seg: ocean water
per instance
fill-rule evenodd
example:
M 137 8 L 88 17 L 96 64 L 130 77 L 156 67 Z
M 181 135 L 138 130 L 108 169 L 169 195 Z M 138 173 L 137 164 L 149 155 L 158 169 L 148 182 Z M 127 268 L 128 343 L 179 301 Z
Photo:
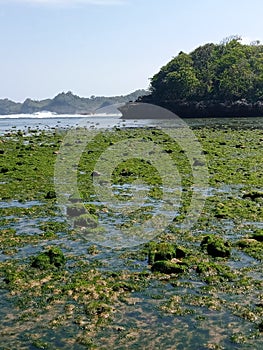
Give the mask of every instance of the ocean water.
M 175 126 L 175 121 L 171 119 L 170 120 L 158 119 L 133 119 L 123 120 L 121 114 L 104 114 L 106 113 L 87 115 L 59 115 L 48 112 L 39 112 L 41 113 L 28 114 L 0 115 L 0 136 L 8 132 L 19 130 L 26 131 L 29 129 L 47 130 L 52 129 L 68 129 L 83 126 L 87 128 L 105 129 L 110 129 L 114 127 L 124 128 L 127 127 L 150 127 L 167 128 Z M 244 118 L 188 118 L 183 121 L 191 128 L 197 128 L 205 126 L 210 127 L 218 127 L 223 128 L 231 126 L 237 128 L 263 128 L 263 118 Z

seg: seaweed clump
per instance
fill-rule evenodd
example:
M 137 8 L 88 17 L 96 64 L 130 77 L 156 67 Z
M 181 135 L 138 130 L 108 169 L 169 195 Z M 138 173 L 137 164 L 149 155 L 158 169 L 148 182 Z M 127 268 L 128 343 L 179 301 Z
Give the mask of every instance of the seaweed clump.
M 151 266 L 151 270 L 154 272 L 159 272 L 167 274 L 177 273 L 181 273 L 185 272 L 187 268 L 187 264 L 179 259 L 183 258 L 187 255 L 184 249 L 179 247 L 174 244 L 169 243 L 165 242 L 156 243 L 152 241 L 149 246 L 148 257 L 148 261 Z
M 57 247 L 53 247 L 48 250 L 39 254 L 32 259 L 31 267 L 37 268 L 41 270 L 44 270 L 52 268 L 59 268 L 63 266 L 64 266 L 66 260 L 64 255 L 62 251 L 58 248 Z
M 228 242 L 225 242 L 222 238 L 212 235 L 208 235 L 203 238 L 203 239 L 201 243 L 201 247 L 206 250 L 209 255 L 213 257 L 221 257 L 226 258 L 224 257 L 229 257 L 231 253 L 231 248 Z

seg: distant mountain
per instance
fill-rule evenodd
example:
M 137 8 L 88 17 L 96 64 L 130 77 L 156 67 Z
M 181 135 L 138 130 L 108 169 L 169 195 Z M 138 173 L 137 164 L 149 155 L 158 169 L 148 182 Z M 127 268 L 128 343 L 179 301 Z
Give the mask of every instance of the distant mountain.
M 48 111 L 53 112 L 59 114 L 87 114 L 94 113 L 98 109 L 108 107 L 112 105 L 122 103 L 126 103 L 132 101 L 136 101 L 140 97 L 148 94 L 147 90 L 137 90 L 130 94 L 123 96 L 106 97 L 102 96 L 92 96 L 89 98 L 80 97 L 76 95 L 69 91 L 68 93 L 63 92 L 59 94 L 52 99 L 47 99 L 38 101 L 36 100 L 27 99 L 22 103 L 17 103 L 12 101 L 8 99 L 0 99 L 0 115 L 21 114 L 21 113 L 28 114 L 44 111 Z

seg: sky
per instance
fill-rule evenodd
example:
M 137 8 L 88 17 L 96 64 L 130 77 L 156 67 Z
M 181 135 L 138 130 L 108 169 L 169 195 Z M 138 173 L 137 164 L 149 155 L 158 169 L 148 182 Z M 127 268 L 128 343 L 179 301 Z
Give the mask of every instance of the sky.
M 149 87 L 150 79 L 163 66 L 181 51 L 189 53 L 197 47 L 208 42 L 220 43 L 223 39 L 232 35 L 241 35 L 247 43 L 254 40 L 263 41 L 263 0 L 257 0 L 105 0 L 0 0 L 0 97 L 22 102 L 28 97 L 37 100 L 53 97 L 63 91 L 71 91 L 81 97 L 125 95 L 135 90 Z

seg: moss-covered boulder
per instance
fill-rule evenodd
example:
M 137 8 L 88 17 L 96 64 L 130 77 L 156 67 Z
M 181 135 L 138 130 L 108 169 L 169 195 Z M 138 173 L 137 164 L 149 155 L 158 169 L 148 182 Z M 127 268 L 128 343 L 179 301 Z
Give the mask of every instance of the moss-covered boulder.
M 263 198 L 263 191 L 259 191 L 253 190 L 255 191 L 246 192 L 248 193 L 243 194 L 243 198 L 245 199 L 249 199 L 253 201 L 254 201 L 260 198 Z
M 56 247 L 53 247 L 48 250 L 39 254 L 32 259 L 32 261 L 31 266 L 42 270 L 48 269 L 54 267 L 58 268 L 62 267 L 65 263 L 66 259 L 63 253 L 60 249 Z
M 220 237 L 212 235 L 208 235 L 203 238 L 203 239 L 201 243 L 201 247 L 206 250 L 209 255 L 215 257 L 229 257 L 231 253 L 231 248 L 228 242 L 226 242 Z
M 56 192 L 53 190 L 50 190 L 50 192 L 49 190 L 45 196 L 45 199 L 56 199 Z
M 228 281 L 232 281 L 236 278 L 236 274 L 235 273 L 231 271 L 230 267 L 224 264 L 221 264 L 209 261 L 201 261 L 196 267 L 196 272 L 201 275 L 207 283 L 217 283 L 228 280 Z
M 253 239 L 259 242 L 263 242 L 263 231 L 259 230 L 252 235 L 252 239 Z
M 159 272 L 167 274 L 171 274 L 173 273 L 177 274 L 182 273 L 187 271 L 187 266 L 186 264 L 170 261 L 165 260 L 163 261 L 158 261 L 154 262 L 151 268 L 152 271 L 155 272 Z
M 178 247 L 174 244 L 167 242 L 162 242 L 158 243 L 154 242 L 150 242 L 149 245 L 148 258 L 148 262 L 150 265 L 158 261 L 169 261 L 173 259 L 174 258 L 180 259 L 185 257 L 186 253 L 184 249 L 180 247 Z
M 242 239 L 238 241 L 237 241 L 236 245 L 240 248 L 242 249 L 246 248 L 250 248 L 251 247 L 256 246 L 258 245 L 258 241 L 254 239 L 250 238 L 245 238 L 243 239 Z
M 174 245 L 170 243 L 164 242 L 159 243 L 151 242 L 149 248 L 148 260 L 149 264 L 151 264 L 157 261 L 161 261 L 170 260 L 176 257 L 176 250 Z
M 76 217 L 85 214 L 87 212 L 85 207 L 84 204 L 80 203 L 75 203 L 68 206 L 67 207 L 67 215 L 71 217 Z
M 77 227 L 96 228 L 98 225 L 98 219 L 95 215 L 91 214 L 85 214 L 78 216 L 74 221 L 74 225 L 75 229 Z
M 71 217 L 76 217 L 85 214 L 92 214 L 92 215 L 96 214 L 97 210 L 96 206 L 92 204 L 85 205 L 82 203 L 75 203 L 67 206 L 67 215 L 69 215 Z
M 236 246 L 241 249 L 247 254 L 253 257 L 254 258 L 262 261 L 263 259 L 263 246 L 262 241 L 258 240 L 254 238 L 245 238 L 238 241 L 237 240 Z

